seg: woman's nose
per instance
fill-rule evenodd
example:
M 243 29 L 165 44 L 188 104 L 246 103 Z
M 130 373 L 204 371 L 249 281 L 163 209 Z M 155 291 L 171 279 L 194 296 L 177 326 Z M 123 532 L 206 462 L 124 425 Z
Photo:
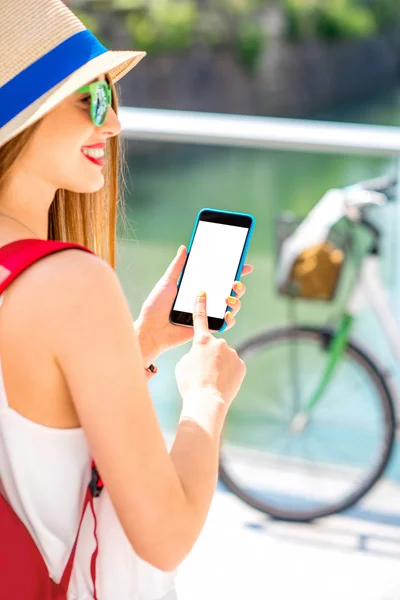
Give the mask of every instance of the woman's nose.
M 119 134 L 121 130 L 121 124 L 116 113 L 112 107 L 113 106 L 109 106 L 106 119 L 102 127 L 104 133 L 106 133 L 110 138 Z

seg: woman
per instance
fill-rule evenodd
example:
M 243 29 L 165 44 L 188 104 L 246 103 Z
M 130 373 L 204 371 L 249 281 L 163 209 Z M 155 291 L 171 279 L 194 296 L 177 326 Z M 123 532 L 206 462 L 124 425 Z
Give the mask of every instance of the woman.
M 243 380 L 246 367 L 224 340 L 216 340 L 208 330 L 205 295 L 198 296 L 194 313 L 195 331 L 170 324 L 167 318 L 187 252 L 182 247 L 144 305 L 133 328 L 129 308 L 115 271 L 115 235 L 118 189 L 118 136 L 117 97 L 114 83 L 144 57 L 143 52 L 108 52 L 60 0 L 0 0 L 0 247 L 27 237 L 78 242 L 96 254 L 76 250 L 64 251 L 37 262 L 17 278 L 3 295 L 0 313 L 0 353 L 3 381 L 0 374 L 0 470 L 1 490 L 30 533 L 45 560 L 51 579 L 60 579 L 77 532 L 83 498 L 90 475 L 92 455 L 106 487 L 97 504 L 100 549 L 97 574 L 99 598 L 125 600 L 173 597 L 173 572 L 189 552 L 203 528 L 217 480 L 219 438 L 226 413 Z M 146 383 L 157 357 L 168 349 L 193 339 L 192 347 L 179 363 L 175 372 L 182 401 L 182 412 L 174 444 L 168 454 Z M 68 597 L 81 600 L 94 597 L 88 568 L 93 547 L 93 527 L 88 519 L 83 524 Z M 233 325 L 245 287 L 238 283 L 229 326 Z M 244 274 L 253 269 L 247 264 Z

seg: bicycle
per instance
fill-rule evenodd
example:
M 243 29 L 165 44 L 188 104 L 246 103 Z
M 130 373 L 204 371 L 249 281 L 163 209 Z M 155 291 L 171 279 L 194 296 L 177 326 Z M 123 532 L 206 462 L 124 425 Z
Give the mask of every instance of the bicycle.
M 336 190 L 329 190 L 301 223 L 286 223 L 292 231 L 283 234 L 279 250 L 277 283 L 280 293 L 293 299 L 305 297 L 332 300 L 335 295 L 345 258 L 358 227 L 367 231 L 371 241 L 361 261 L 338 327 L 293 326 L 264 331 L 244 341 L 236 350 L 247 365 L 243 407 L 236 410 L 236 424 L 228 425 L 236 444 L 222 443 L 219 474 L 223 483 L 244 502 L 276 519 L 302 522 L 328 516 L 351 507 L 370 491 L 383 474 L 392 454 L 395 437 L 396 423 L 393 396 L 386 377 L 374 358 L 350 338 L 352 323 L 363 306 L 369 304 L 375 312 L 396 356 L 400 360 L 400 326 L 391 309 L 379 274 L 382 236 L 379 229 L 366 215 L 371 204 L 382 205 L 395 196 L 397 179 L 384 177 Z M 329 270 L 315 270 L 319 257 L 312 248 L 324 249 L 331 275 L 327 288 L 323 286 Z M 342 247 L 331 239 L 337 223 L 348 224 L 342 230 Z M 251 444 L 240 439 L 243 423 L 252 429 Z M 309 290 L 302 288 L 299 274 L 308 276 Z

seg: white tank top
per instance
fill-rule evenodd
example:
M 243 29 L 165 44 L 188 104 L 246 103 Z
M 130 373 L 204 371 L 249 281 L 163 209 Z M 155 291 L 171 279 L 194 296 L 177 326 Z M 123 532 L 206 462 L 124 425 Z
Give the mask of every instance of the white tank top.
M 33 538 L 45 561 L 50 575 L 56 582 L 60 581 L 77 534 L 84 498 L 91 474 L 91 455 L 83 429 L 57 429 L 44 426 L 31 421 L 9 407 L 5 390 L 0 359 L 0 489 Z M 175 573 L 164 573 L 141 560 L 135 553 L 127 539 L 105 488 L 100 497 L 94 499 L 97 522 L 97 535 L 99 543 L 96 585 L 99 600 L 172 600 L 176 597 L 174 589 Z M 94 522 L 92 512 L 88 505 L 81 529 L 68 594 L 68 600 L 93 600 L 93 587 L 90 571 L 91 557 L 95 549 Z M 4 295 L 0 297 L 0 308 L 3 300 Z

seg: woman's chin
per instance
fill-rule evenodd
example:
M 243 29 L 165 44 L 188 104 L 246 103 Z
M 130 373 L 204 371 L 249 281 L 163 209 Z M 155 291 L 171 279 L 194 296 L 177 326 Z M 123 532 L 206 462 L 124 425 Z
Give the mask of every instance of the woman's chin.
M 104 187 L 105 181 L 104 175 L 101 171 L 96 178 L 91 178 L 91 180 L 86 179 L 81 185 L 77 184 L 73 186 L 68 187 L 69 190 L 76 193 L 84 194 L 88 194 L 95 193 L 99 191 Z
M 104 177 L 105 176 L 101 175 L 101 180 L 96 184 L 89 188 L 89 187 L 83 192 L 81 193 L 95 193 L 99 191 L 104 187 L 105 181 Z

